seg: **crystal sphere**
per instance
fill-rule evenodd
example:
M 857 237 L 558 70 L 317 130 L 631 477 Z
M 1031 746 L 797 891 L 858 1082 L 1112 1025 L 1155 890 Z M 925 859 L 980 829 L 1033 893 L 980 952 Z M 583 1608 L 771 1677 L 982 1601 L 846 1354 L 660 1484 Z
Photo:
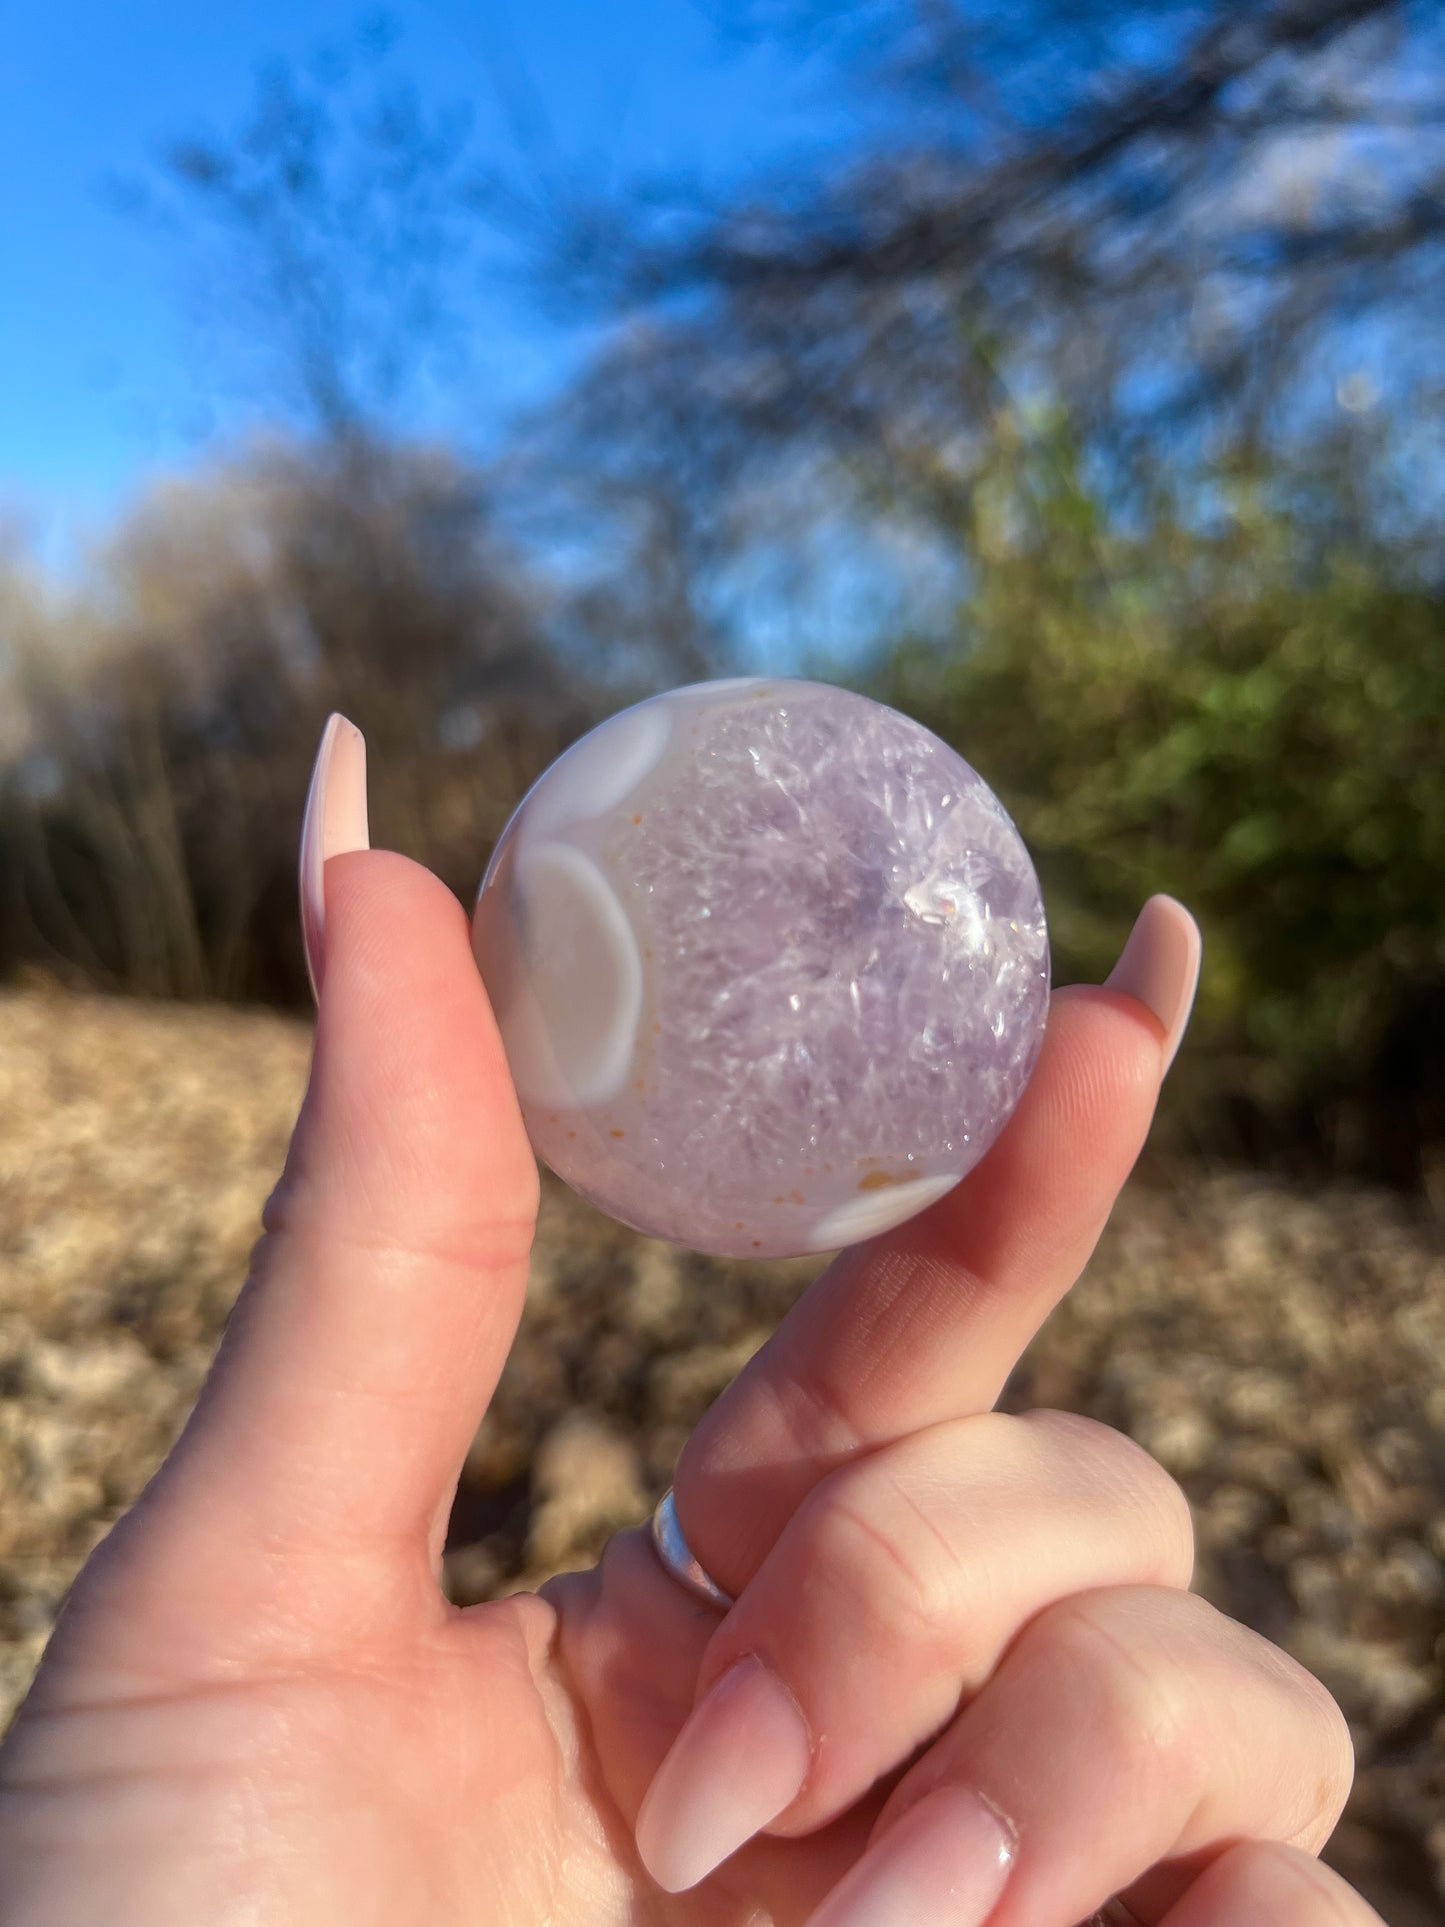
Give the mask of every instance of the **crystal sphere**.
M 920 724 L 865 697 L 821 683 L 758 678 L 698 684 L 648 700 L 604 722 L 557 760 L 526 795 L 498 842 L 478 897 L 472 937 L 536 1153 L 555 1173 L 614 1217 L 643 1232 L 721 1255 L 774 1257 L 829 1250 L 895 1226 L 944 1194 L 983 1156 L 1017 1103 L 1040 1050 L 1049 998 L 1049 947 L 1039 886 L 1025 846 L 996 796 L 964 760 Z

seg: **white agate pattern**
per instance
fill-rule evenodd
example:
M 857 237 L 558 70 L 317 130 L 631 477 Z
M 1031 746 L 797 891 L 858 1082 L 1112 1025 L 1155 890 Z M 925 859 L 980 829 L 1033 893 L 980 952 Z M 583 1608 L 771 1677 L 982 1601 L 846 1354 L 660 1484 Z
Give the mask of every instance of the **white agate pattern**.
M 989 787 L 954 751 L 906 716 L 851 692 L 811 682 L 746 678 L 670 692 L 613 717 L 563 755 L 527 794 L 498 843 L 475 909 L 474 948 L 501 1030 L 530 1138 L 545 1164 L 615 1217 L 648 1233 L 722 1255 L 771 1257 L 827 1250 L 888 1230 L 942 1197 L 985 1154 L 1018 1101 L 1041 1046 L 1048 1001 L 1049 949 L 1039 885 L 1021 838 Z

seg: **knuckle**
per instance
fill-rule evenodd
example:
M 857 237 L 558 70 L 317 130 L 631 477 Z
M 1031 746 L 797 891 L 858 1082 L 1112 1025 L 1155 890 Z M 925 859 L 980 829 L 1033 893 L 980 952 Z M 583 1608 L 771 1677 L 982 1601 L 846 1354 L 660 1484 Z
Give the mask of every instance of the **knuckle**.
M 1344 1809 L 1354 1782 L 1355 1764 L 1353 1740 L 1343 1712 L 1323 1682 L 1283 1651 L 1261 1640 L 1270 1661 L 1281 1672 L 1298 1703 L 1302 1733 L 1300 1756 L 1309 1761 L 1310 1771 L 1300 1777 L 1301 1816 L 1299 1826 L 1288 1836 L 1290 1843 L 1316 1850 L 1328 1839 Z
M 1085 1463 L 1091 1483 L 1107 1493 L 1112 1505 L 1129 1519 L 1132 1542 L 1141 1556 L 1136 1575 L 1141 1582 L 1180 1588 L 1187 1587 L 1193 1574 L 1195 1555 L 1194 1519 L 1184 1488 L 1138 1443 L 1126 1434 L 1093 1419 L 1071 1413 L 1041 1410 L 1026 1415 L 1023 1422 L 1048 1433 L 1051 1445 L 1072 1463 Z
M 1258 1633 L 1231 1620 L 1194 1594 L 1146 1587 L 1129 1587 L 1074 1596 L 1049 1609 L 1027 1628 L 1016 1646 L 1075 1702 L 1087 1704 L 1092 1750 L 1100 1770 L 1142 1791 L 1152 1802 L 1176 1797 L 1183 1810 L 1196 1811 L 1207 1796 L 1210 1760 L 1235 1758 L 1246 1775 L 1259 1774 L 1270 1836 L 1314 1852 L 1327 1840 L 1348 1798 L 1353 1778 L 1353 1752 L 1347 1722 L 1331 1694 L 1313 1674 Z
M 864 1461 L 831 1476 L 812 1500 L 811 1554 L 824 1584 L 834 1584 L 888 1631 L 889 1640 L 957 1662 L 972 1576 L 970 1563 L 950 1539 L 925 1501 L 881 1461 Z
M 1161 1788 L 1189 1783 L 1198 1754 L 1198 1734 L 1184 1676 L 1175 1668 L 1152 1664 L 1149 1642 L 1131 1643 L 1128 1626 L 1113 1624 L 1104 1602 L 1119 1598 L 1119 1594 L 1078 1594 L 1048 1609 L 1026 1628 L 1015 1649 L 1026 1664 L 1042 1666 L 1045 1676 L 1060 1679 L 1062 1697 L 1087 1706 L 1092 1751 L 1102 1773 L 1145 1789 L 1156 1800 Z
M 1154 1558 L 1148 1576 L 1160 1584 L 1185 1587 L 1192 1577 L 1195 1557 L 1194 1521 L 1189 1501 L 1181 1485 L 1139 1444 L 1123 1433 L 1112 1433 L 1111 1444 L 1125 1498 L 1136 1507 L 1142 1537 L 1147 1537 Z
M 1239 1673 L 1249 1670 L 1264 1688 L 1273 1707 L 1272 1726 L 1290 1766 L 1270 1830 L 1273 1838 L 1315 1853 L 1329 1837 L 1346 1804 L 1354 1779 L 1354 1746 L 1344 1714 L 1324 1684 L 1302 1664 L 1254 1630 L 1218 1614 L 1214 1623 L 1230 1643 L 1227 1648 Z
M 1354 1775 L 1354 1752 L 1350 1730 L 1342 1710 L 1324 1683 L 1297 1659 L 1254 1630 L 1210 1609 L 1215 1626 L 1232 1644 L 1232 1656 L 1237 1667 L 1249 1667 L 1270 1691 L 1279 1709 L 1297 1730 L 1300 1753 L 1329 1771 L 1331 1788 L 1342 1806 Z

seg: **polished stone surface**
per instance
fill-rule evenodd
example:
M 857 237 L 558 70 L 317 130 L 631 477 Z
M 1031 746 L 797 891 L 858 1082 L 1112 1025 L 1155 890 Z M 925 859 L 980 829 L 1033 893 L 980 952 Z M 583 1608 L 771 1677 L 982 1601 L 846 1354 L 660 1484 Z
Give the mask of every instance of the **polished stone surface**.
M 982 778 L 931 733 L 894 711 L 831 685 L 747 678 L 671 692 L 610 719 L 555 763 L 524 800 L 500 840 L 478 901 L 473 937 L 536 1151 L 553 1170 L 620 1220 L 652 1234 L 720 1254 L 777 1256 L 829 1249 L 898 1224 L 946 1192 L 985 1153 L 1018 1100 L 1039 1051 L 1048 1004 L 1049 948 L 1038 884 L 1018 832 Z

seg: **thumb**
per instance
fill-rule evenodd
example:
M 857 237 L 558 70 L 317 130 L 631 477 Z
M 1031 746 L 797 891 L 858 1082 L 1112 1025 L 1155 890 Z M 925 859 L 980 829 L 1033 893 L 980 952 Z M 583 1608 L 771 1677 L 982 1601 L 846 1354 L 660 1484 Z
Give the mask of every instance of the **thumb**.
M 265 1231 L 197 1411 L 152 1494 L 152 1523 L 226 1545 L 228 1581 L 259 1545 L 273 1573 L 330 1555 L 408 1548 L 433 1571 L 460 1466 L 504 1364 L 521 1311 L 538 1200 L 538 1176 L 459 903 L 433 875 L 403 857 L 365 849 L 364 769 L 359 732 L 333 718 L 313 777 L 302 868 L 313 884 L 306 925 L 314 975 L 323 987 L 310 1081 L 281 1182 L 264 1211 Z M 347 762 L 347 780 L 324 799 L 338 739 Z M 193 1576 L 209 1563 L 192 1556 Z

